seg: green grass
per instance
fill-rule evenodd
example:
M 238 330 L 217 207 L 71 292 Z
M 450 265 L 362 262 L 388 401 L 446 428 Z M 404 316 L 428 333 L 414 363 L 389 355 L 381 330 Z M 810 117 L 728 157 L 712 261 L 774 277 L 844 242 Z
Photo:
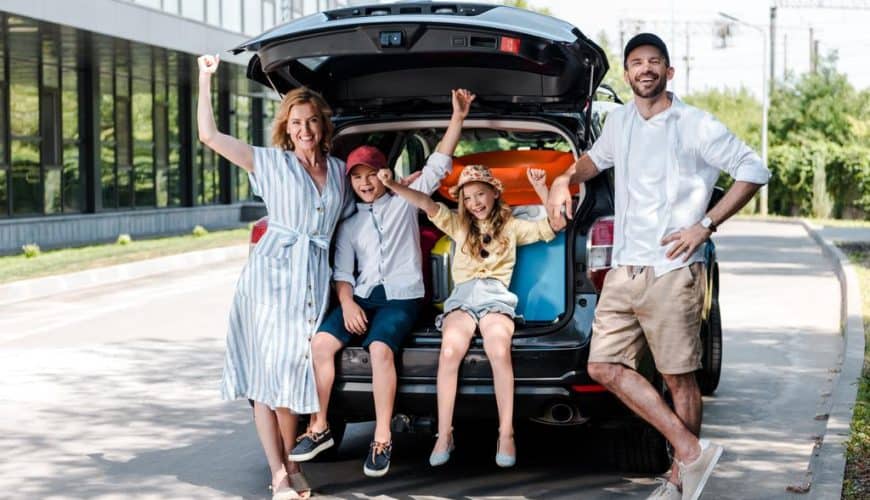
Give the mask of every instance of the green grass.
M 198 237 L 191 235 L 133 241 L 127 245 L 109 244 L 45 251 L 36 257 L 27 259 L 23 254 L 0 257 L 0 284 L 14 281 L 102 267 L 193 251 L 247 243 L 250 232 L 247 227 L 238 229 L 212 232 Z
M 854 500 L 870 498 L 870 244 L 861 245 L 843 245 L 843 250 L 847 252 L 853 263 L 859 279 L 862 296 L 865 343 L 864 367 L 856 401 L 849 440 L 846 444 L 846 452 L 847 462 L 843 488 L 843 499 Z

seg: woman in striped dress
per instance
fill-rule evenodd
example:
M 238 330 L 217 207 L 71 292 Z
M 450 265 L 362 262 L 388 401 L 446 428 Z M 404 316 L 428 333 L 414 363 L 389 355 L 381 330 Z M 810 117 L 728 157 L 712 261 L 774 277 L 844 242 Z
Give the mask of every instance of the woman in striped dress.
M 271 469 L 273 499 L 290 499 L 311 494 L 297 463 L 288 461 L 287 450 L 293 448 L 297 432 L 297 415 L 315 413 L 319 408 L 310 354 L 310 340 L 322 318 L 328 301 L 330 270 L 328 260 L 329 243 L 337 223 L 344 210 L 353 207 L 352 195 L 344 180 L 344 162 L 328 154 L 333 128 L 330 118 L 331 112 L 321 96 L 307 89 L 296 89 L 285 96 L 276 115 L 272 132 L 273 148 L 253 147 L 217 130 L 211 106 L 210 78 L 219 64 L 218 56 L 199 57 L 198 129 L 201 141 L 234 164 L 248 171 L 253 192 L 263 198 L 270 218 L 268 230 L 252 252 L 238 282 L 231 311 L 222 388 L 223 399 L 253 399 L 255 425 Z

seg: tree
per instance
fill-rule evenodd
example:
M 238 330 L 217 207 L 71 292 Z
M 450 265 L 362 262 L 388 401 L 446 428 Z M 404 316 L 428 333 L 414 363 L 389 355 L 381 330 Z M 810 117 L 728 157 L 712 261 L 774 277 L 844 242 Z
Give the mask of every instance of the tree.
M 707 111 L 713 115 L 741 139 L 757 151 L 760 151 L 762 112 L 760 103 L 745 87 L 738 90 L 729 89 L 719 90 L 710 90 L 685 96 L 684 99 L 687 103 Z
M 804 74 L 781 83 L 771 97 L 770 128 L 771 147 L 769 165 L 774 176 L 770 190 L 771 207 L 778 213 L 857 218 L 866 218 L 870 213 L 870 128 L 870 90 L 857 92 L 845 76 L 836 70 L 836 52 L 820 60 L 817 72 Z
M 606 34 L 603 30 L 598 33 L 596 42 L 606 54 L 609 66 L 609 69 L 602 82 L 612 88 L 623 102 L 626 102 L 634 96 L 629 85 L 625 83 L 623 76 L 623 66 L 622 59 L 619 54 L 620 50 L 614 50 L 611 46 Z

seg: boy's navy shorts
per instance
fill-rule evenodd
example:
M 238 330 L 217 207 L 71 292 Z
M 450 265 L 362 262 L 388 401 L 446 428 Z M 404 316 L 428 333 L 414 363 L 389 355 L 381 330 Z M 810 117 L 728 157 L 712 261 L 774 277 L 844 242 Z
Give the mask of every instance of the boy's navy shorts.
M 368 320 L 366 333 L 362 335 L 357 335 L 350 332 L 345 328 L 341 305 L 334 307 L 327 315 L 320 326 L 317 332 L 326 332 L 338 339 L 343 345 L 347 345 L 355 338 L 362 338 L 362 347 L 368 350 L 371 343 L 378 340 L 389 346 L 394 353 L 398 352 L 405 338 L 410 332 L 416 322 L 421 303 L 420 299 L 398 300 L 387 300 L 383 286 L 376 286 L 368 298 L 354 296 L 354 300 L 364 311 Z

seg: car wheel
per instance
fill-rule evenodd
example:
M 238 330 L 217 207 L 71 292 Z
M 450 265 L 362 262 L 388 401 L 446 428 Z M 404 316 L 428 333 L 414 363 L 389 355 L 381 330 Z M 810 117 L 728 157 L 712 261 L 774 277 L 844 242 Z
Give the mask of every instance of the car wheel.
M 621 428 L 613 430 L 614 434 L 611 444 L 612 455 L 613 461 L 620 471 L 629 473 L 658 474 L 666 471 L 672 462 L 667 447 L 667 442 L 663 435 L 648 424 L 638 419 L 627 424 Z
M 702 328 L 701 338 L 704 351 L 702 358 L 702 368 L 696 372 L 696 378 L 702 395 L 712 395 L 719 385 L 721 375 L 723 342 L 722 337 L 721 315 L 718 300 L 714 298 L 708 320 Z

